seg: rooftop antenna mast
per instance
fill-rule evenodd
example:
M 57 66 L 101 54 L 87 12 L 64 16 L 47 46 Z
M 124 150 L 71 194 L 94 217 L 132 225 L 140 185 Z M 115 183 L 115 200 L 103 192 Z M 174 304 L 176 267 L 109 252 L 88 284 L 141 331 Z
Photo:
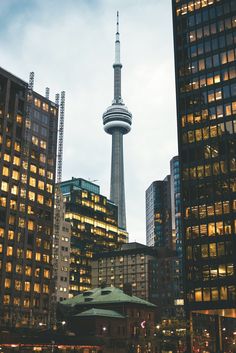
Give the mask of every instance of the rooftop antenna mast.
M 58 152 L 57 171 L 57 183 L 60 183 L 62 180 L 62 170 L 63 152 L 63 148 L 64 130 L 64 122 L 65 104 L 65 91 L 63 91 L 61 92 L 60 111 L 59 128 L 58 135 Z
M 48 87 L 46 87 L 45 92 L 45 96 L 48 100 L 50 96 L 50 88 Z

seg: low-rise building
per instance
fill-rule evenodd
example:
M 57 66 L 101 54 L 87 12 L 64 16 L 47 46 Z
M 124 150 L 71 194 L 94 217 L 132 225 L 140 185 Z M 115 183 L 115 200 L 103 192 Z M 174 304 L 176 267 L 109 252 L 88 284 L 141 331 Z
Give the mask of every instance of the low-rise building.
M 128 294 L 117 288 L 113 287 L 100 287 L 85 292 L 73 298 L 60 302 L 58 307 L 60 319 L 66 321 L 68 330 L 72 331 L 78 338 L 83 337 L 90 337 L 91 343 L 93 343 L 94 338 L 100 338 L 103 347 L 102 352 L 111 353 L 136 353 L 140 352 L 151 353 L 159 352 L 155 335 L 155 323 L 154 316 L 155 306 L 149 302 L 132 295 L 131 291 Z

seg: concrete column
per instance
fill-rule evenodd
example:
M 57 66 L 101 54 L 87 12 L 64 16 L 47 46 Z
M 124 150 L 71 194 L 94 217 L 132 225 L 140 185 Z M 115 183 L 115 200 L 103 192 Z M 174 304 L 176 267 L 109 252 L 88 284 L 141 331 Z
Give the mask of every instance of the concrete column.
M 216 315 L 215 318 L 215 335 L 216 351 L 217 353 L 221 353 L 223 352 L 222 345 L 222 330 L 221 319 L 220 315 Z
M 125 201 L 125 197 L 124 174 L 123 151 L 123 134 L 121 129 L 114 129 L 112 133 L 112 150 L 111 173 L 111 181 L 110 198 L 118 207 L 118 226 L 123 229 L 126 229 L 126 220 Z

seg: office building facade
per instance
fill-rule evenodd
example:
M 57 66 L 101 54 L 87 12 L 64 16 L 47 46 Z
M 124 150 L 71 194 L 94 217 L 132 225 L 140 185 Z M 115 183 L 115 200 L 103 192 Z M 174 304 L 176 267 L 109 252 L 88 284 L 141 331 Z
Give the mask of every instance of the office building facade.
M 183 281 L 183 254 L 182 231 L 181 208 L 180 178 L 180 173 L 179 158 L 180 157 L 176 156 L 171 159 L 170 163 L 171 179 L 171 208 L 172 226 L 173 244 L 173 248 L 176 252 L 177 257 L 175 263 L 176 280 L 175 287 L 175 297 L 176 309 L 180 316 L 183 316 L 184 312 L 183 306 L 184 304 Z
M 91 263 L 94 254 L 102 251 L 116 249 L 123 243 L 127 242 L 128 238 L 128 234 L 123 229 L 119 229 L 118 224 L 118 210 L 116 205 L 104 196 L 100 194 L 100 189 L 98 185 L 80 178 L 72 178 L 72 180 L 65 181 L 60 184 L 62 193 L 64 198 L 65 210 L 65 220 L 71 223 L 71 239 L 70 262 L 70 297 L 74 296 L 82 292 L 91 288 Z
M 1 146 L 0 179 L 0 282 L 1 286 L 0 295 L 0 326 L 5 327 L 38 327 L 40 322 L 46 325 L 50 325 L 50 303 L 52 267 L 51 263 L 52 249 L 53 215 L 53 202 L 56 156 L 58 111 L 55 104 L 32 90 L 27 83 L 0 68 L 0 142 Z
M 92 263 L 92 288 L 103 285 L 105 283 L 109 286 L 113 286 L 123 290 L 127 284 L 131 286 L 133 295 L 146 300 L 152 301 L 150 291 L 152 279 L 155 278 L 154 269 L 151 271 L 151 263 L 156 261 L 156 251 L 152 248 L 135 242 L 133 243 L 123 244 L 120 249 L 98 253 L 94 257 Z
M 146 242 L 148 246 L 165 247 L 172 248 L 172 232 L 171 209 L 171 196 L 170 177 L 169 175 L 162 181 L 154 181 L 149 187 L 146 191 Z
M 225 344 L 222 336 L 221 323 L 226 317 L 236 318 L 236 276 L 235 272 L 236 262 L 236 239 L 235 235 L 236 227 L 235 219 L 236 205 L 236 163 L 235 157 L 236 147 L 236 54 L 235 50 L 236 38 L 236 2 L 232 0 L 173 1 L 173 13 L 176 83 L 178 134 L 182 203 L 183 236 L 186 310 L 190 323 L 190 331 L 189 350 L 194 348 L 194 338 L 192 334 L 192 318 L 202 314 L 214 315 L 216 334 L 210 349 L 216 351 L 221 351 Z

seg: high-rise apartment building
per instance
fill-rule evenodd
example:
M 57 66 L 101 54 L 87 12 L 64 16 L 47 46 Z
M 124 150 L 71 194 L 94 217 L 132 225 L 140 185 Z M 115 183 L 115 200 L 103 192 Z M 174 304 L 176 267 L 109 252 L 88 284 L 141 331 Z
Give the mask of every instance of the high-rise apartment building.
M 149 187 L 146 191 L 146 242 L 148 246 L 166 247 L 172 248 L 172 233 L 171 210 L 171 196 L 170 179 L 169 175 L 162 181 L 154 181 Z
M 91 262 L 94 254 L 103 251 L 116 249 L 123 243 L 127 242 L 128 234 L 123 229 L 119 229 L 118 224 L 118 210 L 116 205 L 104 196 L 100 194 L 100 189 L 98 185 L 80 178 L 72 178 L 72 180 L 61 182 L 61 190 L 64 196 L 65 210 L 65 220 L 71 222 L 71 243 L 70 266 L 70 295 L 71 297 L 91 288 Z
M 58 203 L 59 208 L 59 212 L 54 212 L 54 232 L 53 237 L 55 237 L 55 227 L 58 227 L 58 242 L 54 242 L 53 246 L 57 246 L 58 247 L 57 251 L 53 251 L 54 282 L 55 290 L 55 298 L 57 302 L 68 299 L 69 297 L 70 271 L 70 253 L 71 231 L 71 225 L 69 221 L 65 221 L 65 206 L 63 200 L 63 196 L 60 189 L 58 187 L 55 193 L 55 208 Z M 60 217 L 57 221 L 56 217 Z M 57 203 L 57 196 L 59 199 Z
M 177 104 L 178 135 L 182 200 L 183 239 L 185 276 L 184 280 L 186 299 L 186 309 L 190 322 L 190 328 L 189 352 L 196 343 L 192 334 L 192 318 L 203 314 L 214 315 L 215 320 L 214 333 L 216 331 L 213 346 L 208 348 L 213 351 L 222 351 L 225 343 L 222 334 L 221 324 L 226 317 L 236 318 L 236 171 L 236 53 L 235 49 L 236 39 L 236 0 L 209 0 L 187 1 L 172 0 L 173 12 Z M 226 336 L 230 339 L 230 333 Z
M 103 121 L 104 129 L 107 133 L 112 135 L 112 149 L 111 172 L 110 198 L 118 207 L 118 224 L 119 228 L 126 230 L 126 220 L 125 197 L 124 171 L 123 152 L 123 135 L 127 134 L 131 129 L 132 119 L 132 115 L 124 104 L 121 95 L 121 73 L 122 65 L 120 61 L 120 44 L 119 21 L 119 14 L 117 11 L 117 26 L 115 46 L 115 63 L 113 64 L 114 72 L 114 98 L 110 107 L 109 106 L 103 116 Z
M 0 73 L 0 145 L 1 149 L 0 172 L 0 318 L 0 327 L 18 327 L 22 326 L 37 327 L 40 323 L 49 324 L 50 314 L 50 301 L 52 268 L 51 264 L 53 223 L 53 201 L 56 157 L 58 109 L 54 103 L 33 91 L 31 87 L 25 82 L 1 68 Z

